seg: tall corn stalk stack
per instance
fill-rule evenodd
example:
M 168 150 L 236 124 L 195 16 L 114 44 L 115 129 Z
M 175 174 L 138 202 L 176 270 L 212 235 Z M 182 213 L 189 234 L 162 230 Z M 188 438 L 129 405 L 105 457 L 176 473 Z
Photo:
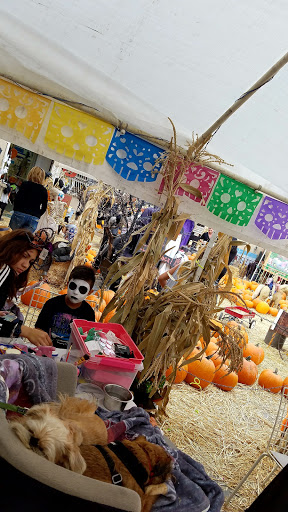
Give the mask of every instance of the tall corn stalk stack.
M 107 186 L 100 181 L 98 185 L 91 185 L 84 191 L 83 195 L 84 201 L 88 195 L 88 200 L 81 215 L 77 232 L 72 242 L 71 251 L 74 255 L 65 278 L 65 282 L 69 274 L 75 266 L 84 264 L 84 262 L 88 246 L 92 241 L 94 237 L 99 206 L 102 200 L 111 198 L 111 194 L 113 196 L 113 188 Z
M 147 291 L 154 286 L 157 279 L 157 265 L 163 253 L 163 245 L 174 238 L 177 226 L 189 216 L 177 214 L 179 199 L 175 194 L 178 186 L 199 197 L 199 191 L 183 182 L 184 173 L 193 161 L 203 165 L 220 160 L 217 156 L 211 155 L 204 150 L 207 140 L 199 145 L 197 137 L 184 156 L 177 146 L 174 126 L 174 137 L 164 157 L 161 171 L 164 180 L 165 206 L 158 212 L 154 213 L 151 220 L 137 246 L 133 258 L 121 258 L 112 265 L 103 286 L 109 286 L 118 279 L 126 277 L 113 299 L 104 310 L 103 316 L 116 308 L 116 313 L 111 321 L 121 323 L 130 334 L 144 355 L 144 369 L 141 376 L 141 381 L 153 377 L 153 386 L 150 397 L 157 391 L 160 381 L 169 366 L 173 366 L 168 392 L 163 403 L 163 412 L 168 402 L 170 389 L 178 366 L 188 362 L 181 359 L 189 355 L 202 335 L 206 346 L 210 340 L 210 327 L 221 332 L 220 353 L 229 363 L 229 371 L 238 370 L 242 363 L 242 350 L 240 346 L 240 335 L 230 329 L 226 332 L 213 322 L 214 315 L 223 309 L 217 306 L 218 291 L 213 286 L 223 267 L 227 267 L 229 250 L 231 246 L 232 238 L 226 235 L 222 235 L 209 254 L 199 280 L 195 283 L 195 274 L 200 265 L 204 249 L 199 251 L 195 260 L 183 264 L 178 272 L 178 280 L 172 289 L 165 288 L 157 296 Z M 232 284 L 231 273 L 228 268 L 228 281 L 225 287 L 220 293 L 227 298 Z M 201 357 L 205 348 L 191 360 Z M 140 251 L 146 243 L 146 252 Z

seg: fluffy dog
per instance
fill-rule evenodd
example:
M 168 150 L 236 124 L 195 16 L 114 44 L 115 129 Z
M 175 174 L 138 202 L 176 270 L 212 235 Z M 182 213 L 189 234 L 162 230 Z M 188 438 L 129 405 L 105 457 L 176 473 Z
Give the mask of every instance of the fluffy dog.
M 72 427 L 81 432 L 83 444 L 97 444 L 106 445 L 108 439 L 106 427 L 104 422 L 99 416 L 94 413 L 97 408 L 97 404 L 87 400 L 74 397 L 62 396 L 61 394 L 60 399 L 60 403 L 56 402 L 44 403 L 34 406 L 27 412 L 25 416 L 15 418 L 12 419 L 19 422 L 21 422 L 24 427 L 27 421 L 34 418 L 37 419 L 48 414 L 55 416 L 62 420 L 66 420 L 66 425 Z
M 43 404 L 32 407 L 28 413 L 19 421 L 13 418 L 10 422 L 11 427 L 27 449 L 31 449 L 39 455 L 46 458 L 50 461 L 73 471 L 98 480 L 110 483 L 112 482 L 112 476 L 106 459 L 95 445 L 83 444 L 83 431 L 85 438 L 87 425 L 84 420 L 85 427 L 82 432 L 83 424 L 79 421 L 68 418 L 61 419 L 58 414 L 64 414 L 60 404 Z M 171 473 L 172 465 L 172 459 L 162 447 L 148 442 L 144 436 L 139 436 L 136 440 L 130 441 L 126 440 L 122 443 L 126 449 L 135 456 L 139 464 L 135 465 L 136 472 L 133 467 L 133 475 L 107 444 L 104 449 L 113 461 L 117 473 L 121 474 L 123 486 L 136 491 L 140 496 L 142 504 L 142 512 L 149 512 L 159 494 L 166 494 L 167 490 L 166 480 Z M 137 480 L 140 466 L 145 478 L 141 487 Z M 74 414 L 80 414 L 80 410 Z M 86 403 L 88 413 L 89 408 Z M 81 409 L 82 405 L 78 404 Z
M 41 404 L 41 409 L 37 406 L 31 408 L 31 414 L 28 413 L 19 421 L 17 417 L 10 420 L 10 425 L 12 429 L 22 442 L 26 448 L 31 450 L 53 462 L 78 473 L 83 474 L 86 468 L 86 464 L 80 452 L 79 447 L 83 440 L 82 432 L 74 425 L 70 425 L 51 413 L 49 404 Z
M 147 475 L 147 479 L 142 487 L 138 484 L 133 475 L 138 475 L 137 466 L 132 475 L 127 468 L 114 452 L 108 447 L 112 445 L 106 445 L 105 450 L 114 461 L 115 469 L 122 477 L 122 483 L 124 487 L 134 490 L 140 495 L 142 506 L 142 512 L 148 512 L 157 499 L 158 495 L 167 493 L 167 486 L 165 482 L 171 474 L 172 466 L 172 461 L 171 457 L 161 446 L 148 442 L 144 436 L 140 436 L 133 441 L 123 440 L 122 445 L 133 454 L 141 465 L 146 471 Z M 105 458 L 95 446 L 81 445 L 80 450 L 86 464 L 85 476 L 106 482 L 111 484 L 111 473 Z

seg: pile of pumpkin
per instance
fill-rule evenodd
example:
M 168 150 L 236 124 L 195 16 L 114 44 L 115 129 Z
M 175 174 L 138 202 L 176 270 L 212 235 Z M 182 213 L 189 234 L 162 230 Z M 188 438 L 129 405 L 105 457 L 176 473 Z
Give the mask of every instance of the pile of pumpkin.
M 254 308 L 258 313 L 263 314 L 269 314 L 275 317 L 279 311 L 277 308 L 272 307 L 271 308 L 267 302 L 261 300 L 260 298 L 252 299 L 252 296 L 254 292 L 259 285 L 259 283 L 253 281 L 251 282 L 237 278 L 233 278 L 231 292 L 236 293 L 241 296 L 247 308 Z M 288 309 L 288 301 L 286 301 L 286 295 L 284 292 L 280 301 L 280 308 L 285 310 Z M 236 297 L 234 298 L 231 294 L 230 298 L 236 305 L 243 306 L 243 303 Z M 220 286 L 224 286 L 227 282 L 228 277 L 224 276 L 221 280 L 219 284 Z
M 94 260 L 97 254 L 97 251 L 93 249 L 89 246 L 87 249 L 85 260 L 85 265 L 91 267 L 92 267 L 92 263 Z
M 288 376 L 284 379 L 278 375 L 277 370 L 273 371 L 269 369 L 261 371 L 258 379 L 258 365 L 264 360 L 264 351 L 262 347 L 248 342 L 248 335 L 244 327 L 236 322 L 232 321 L 226 324 L 223 330 L 232 329 L 240 329 L 243 341 L 243 366 L 237 373 L 233 372 L 230 373 L 227 365 L 223 363 L 223 359 L 220 355 L 218 341 L 220 335 L 216 332 L 212 333 L 212 336 L 204 354 L 196 360 L 178 368 L 173 383 L 176 384 L 185 381 L 190 385 L 200 390 L 206 389 L 209 384 L 213 384 L 224 391 L 230 391 L 239 383 L 249 386 L 253 385 L 258 380 L 258 384 L 263 388 L 268 390 L 274 393 L 278 393 L 283 387 L 288 386 Z M 185 358 L 187 361 L 197 355 L 204 347 L 204 341 L 201 337 L 199 342 L 191 353 Z M 166 380 L 171 375 L 173 370 L 171 365 L 166 372 Z M 183 359 L 178 365 L 183 364 Z
M 95 321 L 97 322 L 102 321 L 102 323 L 108 323 L 115 314 L 116 310 L 115 309 L 108 313 L 102 320 L 102 314 L 107 304 L 111 301 L 115 294 L 112 290 L 108 290 L 104 291 L 102 301 L 101 298 L 101 290 L 97 290 L 94 294 L 89 295 L 86 300 L 91 306 L 95 311 Z M 30 305 L 35 308 L 41 309 L 45 303 L 51 296 L 51 289 L 48 283 L 43 283 L 40 288 L 33 289 L 28 291 L 21 296 L 21 302 L 29 307 L 30 303 L 33 295 L 33 299 Z M 67 287 L 59 292 L 59 295 L 63 295 L 67 293 Z M 32 281 L 28 283 L 27 287 L 31 286 L 37 283 L 37 281 Z

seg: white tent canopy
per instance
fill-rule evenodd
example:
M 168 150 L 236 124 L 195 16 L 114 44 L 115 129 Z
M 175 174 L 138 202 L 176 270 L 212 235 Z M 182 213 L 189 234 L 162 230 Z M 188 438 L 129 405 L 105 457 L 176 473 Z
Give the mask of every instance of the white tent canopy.
M 59 100 L 74 101 L 73 106 L 105 119 L 115 126 L 128 124 L 129 128 L 141 130 L 161 139 L 170 140 L 172 134 L 168 116 L 174 121 L 181 145 L 190 138 L 192 130 L 200 135 L 246 90 L 274 63 L 286 52 L 288 4 L 280 0 L 268 1 L 205 0 L 201 2 L 162 0 L 109 0 L 84 0 L 80 2 L 60 0 L 2 0 L 0 7 L 0 75 L 40 93 Z M 288 103 L 286 99 L 288 68 L 284 67 L 273 80 L 264 86 L 221 127 L 208 148 L 234 166 L 230 169 L 239 181 L 247 179 L 254 184 L 288 199 L 288 178 L 285 147 L 288 121 Z M 101 166 L 89 165 L 58 154 L 39 140 L 32 142 L 7 126 L 0 125 L 0 137 L 19 144 L 99 178 L 153 202 L 160 200 L 155 186 L 128 182 L 115 173 L 106 161 Z M 288 239 L 274 240 L 266 236 L 253 224 L 243 227 L 229 223 L 199 205 L 184 198 L 180 209 L 188 211 L 195 220 L 225 232 L 288 255 Z

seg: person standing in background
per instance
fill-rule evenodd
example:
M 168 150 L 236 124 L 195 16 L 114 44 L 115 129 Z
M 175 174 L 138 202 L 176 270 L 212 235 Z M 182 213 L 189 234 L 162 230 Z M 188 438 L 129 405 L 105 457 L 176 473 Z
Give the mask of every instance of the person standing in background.
M 5 188 L 4 188 L 0 197 L 0 221 L 2 218 L 2 216 L 5 209 L 8 203 L 9 196 L 11 191 L 11 187 L 9 183 L 7 183 Z
M 46 188 L 44 186 L 45 178 L 45 174 L 44 170 L 36 166 L 29 171 L 26 182 L 23 182 L 15 198 L 14 205 L 14 212 L 9 223 L 9 227 L 13 230 L 21 228 L 31 230 L 33 233 L 37 228 L 39 219 L 47 209 L 48 195 Z

